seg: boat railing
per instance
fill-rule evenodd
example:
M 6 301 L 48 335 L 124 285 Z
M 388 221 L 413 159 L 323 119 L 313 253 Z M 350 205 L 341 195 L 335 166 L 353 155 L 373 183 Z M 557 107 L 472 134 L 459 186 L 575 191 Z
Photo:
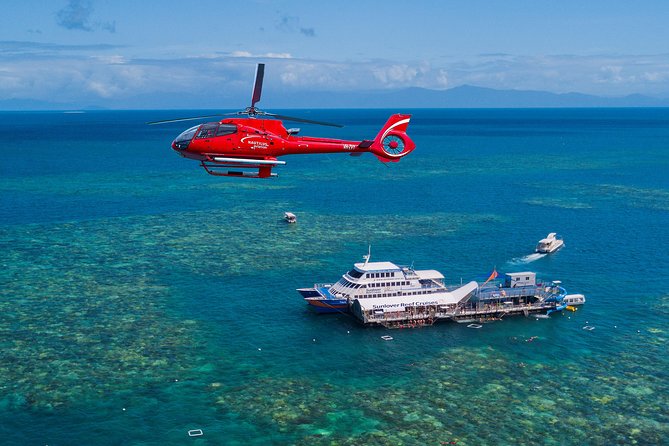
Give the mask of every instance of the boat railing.
M 529 297 L 531 296 L 541 300 L 549 299 L 551 298 L 560 300 L 560 296 L 564 297 L 566 293 L 565 289 L 559 286 L 553 285 L 538 284 L 534 286 L 529 286 L 514 288 L 508 288 L 504 287 L 500 288 L 488 288 L 480 289 L 477 293 L 477 297 L 482 300 L 497 300 L 512 299 L 516 297 Z
M 404 274 L 407 279 L 412 279 L 420 277 L 415 273 L 415 271 L 414 270 L 410 268 L 405 266 L 402 266 L 400 267 Z
M 496 314 L 515 313 L 526 311 L 529 312 L 535 312 L 544 309 L 548 306 L 544 303 L 536 302 L 538 303 L 532 303 L 513 305 L 505 305 L 502 303 L 497 303 L 481 304 L 474 307 L 466 308 L 459 308 L 455 312 L 451 312 L 448 314 L 459 317 L 462 316 L 473 316 L 483 314 L 498 313 Z
M 489 300 L 500 299 L 500 300 L 518 297 L 534 296 L 539 297 L 539 293 L 542 291 L 543 287 L 522 287 L 518 288 L 497 288 L 481 289 L 477 294 L 478 299 Z

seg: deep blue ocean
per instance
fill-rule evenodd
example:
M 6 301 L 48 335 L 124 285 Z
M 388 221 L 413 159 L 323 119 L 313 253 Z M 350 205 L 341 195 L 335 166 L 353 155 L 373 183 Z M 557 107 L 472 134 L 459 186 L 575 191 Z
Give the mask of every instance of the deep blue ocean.
M 207 175 L 195 161 L 182 159 L 170 149 L 171 140 L 192 123 L 147 126 L 144 122 L 199 114 L 203 111 L 0 112 L 0 445 L 448 445 L 669 445 L 669 207 L 669 109 L 577 109 L 449 110 L 285 110 L 286 114 L 345 124 L 343 130 L 302 124 L 302 134 L 357 140 L 374 137 L 391 112 L 413 113 L 408 132 L 418 147 L 398 163 L 382 164 L 370 153 L 357 158 L 341 154 L 286 157 L 272 179 L 219 178 Z M 477 331 L 452 322 L 406 331 L 364 327 L 347 315 L 316 315 L 308 310 L 295 288 L 336 280 L 366 253 L 371 244 L 372 259 L 442 271 L 448 283 L 485 279 L 494 267 L 500 272 L 534 271 L 545 280 L 561 280 L 568 292 L 585 294 L 588 302 L 576 312 L 555 313 L 548 319 L 518 317 L 490 323 Z M 538 240 L 551 232 L 562 235 L 566 247 L 551 256 L 530 256 Z M 285 210 L 297 214 L 297 225 L 281 221 Z M 204 435 L 191 438 L 187 432 L 197 429 Z

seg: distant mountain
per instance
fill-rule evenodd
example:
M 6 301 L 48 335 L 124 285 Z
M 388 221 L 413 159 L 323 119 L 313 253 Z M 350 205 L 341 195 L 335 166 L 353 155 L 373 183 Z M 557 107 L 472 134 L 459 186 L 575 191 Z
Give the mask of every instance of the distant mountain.
M 573 107 L 669 107 L 669 99 L 661 99 L 636 94 L 622 97 L 605 97 L 576 93 L 559 94 L 542 91 L 518 90 L 500 90 L 466 85 L 446 90 L 432 90 L 420 88 L 411 88 L 392 90 L 357 92 L 353 93 L 345 92 L 294 93 L 287 97 L 283 95 L 276 95 L 270 92 L 266 93 L 268 99 L 282 107 L 289 105 L 294 108 L 322 108 L 326 103 L 328 108 L 393 108 L 397 107 L 418 108 L 494 108 Z
M 415 87 L 402 89 L 342 92 L 323 91 L 319 92 L 285 89 L 281 91 L 265 89 L 260 107 L 264 109 L 319 108 L 486 108 L 627 107 L 669 107 L 669 98 L 658 98 L 635 94 L 622 97 L 606 97 L 575 93 L 556 94 L 544 91 L 520 90 L 502 90 L 465 85 L 445 90 L 433 90 Z M 144 93 L 135 97 L 104 101 L 82 105 L 58 103 L 27 99 L 16 99 L 0 100 L 0 110 L 57 110 L 80 109 L 225 109 L 238 110 L 248 105 L 249 98 L 245 92 L 223 91 L 214 94 L 186 94 Z

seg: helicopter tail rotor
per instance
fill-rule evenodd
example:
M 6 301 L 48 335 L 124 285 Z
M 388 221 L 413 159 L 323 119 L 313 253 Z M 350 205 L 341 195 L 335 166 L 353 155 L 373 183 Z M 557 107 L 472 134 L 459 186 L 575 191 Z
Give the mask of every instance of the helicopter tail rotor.
M 415 144 L 406 133 L 411 115 L 396 114 L 391 116 L 373 141 L 363 141 L 359 147 L 367 146 L 372 153 L 383 162 L 398 162 L 399 159 L 407 155 L 415 149 Z

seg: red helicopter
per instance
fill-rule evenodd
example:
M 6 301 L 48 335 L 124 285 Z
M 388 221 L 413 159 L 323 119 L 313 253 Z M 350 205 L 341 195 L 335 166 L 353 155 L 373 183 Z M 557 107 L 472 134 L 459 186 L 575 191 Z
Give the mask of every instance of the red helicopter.
M 204 123 L 185 130 L 172 142 L 171 147 L 183 157 L 200 161 L 203 168 L 210 174 L 220 176 L 232 176 L 256 178 L 264 178 L 277 175 L 271 169 L 278 165 L 284 165 L 285 161 L 276 160 L 280 156 L 294 154 L 333 153 L 348 153 L 354 156 L 358 156 L 365 152 L 370 152 L 383 162 L 396 162 L 414 150 L 416 144 L 405 134 L 411 115 L 398 114 L 392 115 L 373 140 L 353 141 L 303 136 L 296 136 L 300 129 L 295 128 L 286 129 L 281 120 L 340 127 L 341 125 L 292 117 L 265 112 L 254 107 L 260 99 L 264 74 L 264 64 L 258 64 L 252 97 L 251 106 L 240 112 L 149 122 L 150 125 L 231 115 L 246 115 L 246 118 L 225 118 L 217 122 Z M 279 119 L 257 119 L 261 117 L 270 117 Z

